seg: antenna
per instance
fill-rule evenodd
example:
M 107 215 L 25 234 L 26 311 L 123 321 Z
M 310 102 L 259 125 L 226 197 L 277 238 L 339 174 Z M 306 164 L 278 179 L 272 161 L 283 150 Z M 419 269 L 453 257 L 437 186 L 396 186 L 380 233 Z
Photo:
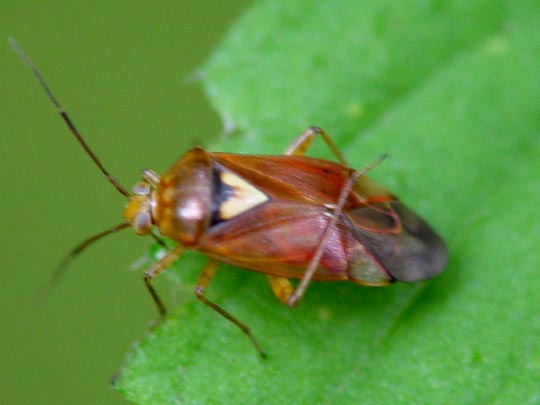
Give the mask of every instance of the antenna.
M 21 59 L 31 70 L 50 99 L 76 139 L 93 161 L 116 189 L 127 198 L 131 198 L 130 193 L 120 184 L 116 178 L 109 174 L 101 162 L 86 142 L 66 112 L 59 103 L 40 73 L 28 56 L 21 50 L 16 42 L 13 38 L 9 38 L 8 42 Z M 37 293 L 35 299 L 37 301 L 45 298 L 48 293 L 60 280 L 64 274 L 72 260 L 86 249 L 90 245 L 108 235 L 118 232 L 131 226 L 127 221 L 90 237 L 80 243 L 70 251 L 57 267 L 48 284 Z
M 13 49 L 27 66 L 30 68 L 49 98 L 54 105 L 74 136 L 86 152 L 114 187 L 122 194 L 129 199 L 130 194 L 119 182 L 116 178 L 109 174 L 101 162 L 86 142 L 66 112 L 59 103 L 40 73 L 28 56 L 21 50 L 16 42 L 12 37 L 7 40 Z
M 129 223 L 122 223 L 90 237 L 80 243 L 71 250 L 64 258 L 57 267 L 51 277 L 47 285 L 40 289 L 36 295 L 35 301 L 40 301 L 48 295 L 49 291 L 53 289 L 57 285 L 64 275 L 68 267 L 72 260 L 86 249 L 90 245 L 106 236 L 120 231 L 131 226 Z

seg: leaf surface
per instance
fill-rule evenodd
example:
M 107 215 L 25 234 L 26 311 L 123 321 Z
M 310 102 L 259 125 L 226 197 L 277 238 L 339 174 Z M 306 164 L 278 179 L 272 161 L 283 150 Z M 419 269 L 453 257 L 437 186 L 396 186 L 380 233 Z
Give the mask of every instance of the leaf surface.
M 386 288 L 368 288 L 345 283 L 313 283 L 298 308 L 289 309 L 274 299 L 263 275 L 222 266 L 207 295 L 249 325 L 269 354 L 268 360 L 260 360 L 246 338 L 237 329 L 189 295 L 205 259 L 194 253 L 179 262 L 171 273 L 183 298 L 170 317 L 139 343 L 130 356 L 117 382 L 118 389 L 136 403 L 472 403 L 540 402 L 540 318 L 538 307 L 540 300 L 540 230 L 537 205 L 540 200 L 540 108 L 540 7 L 534 2 L 474 1 L 365 1 L 263 1 L 255 3 L 235 25 L 203 69 L 203 84 L 227 128 L 235 130 L 214 145 L 214 149 L 254 153 L 279 153 L 308 125 L 322 126 L 332 135 L 353 167 L 361 167 L 385 151 L 392 156 L 370 174 L 431 223 L 446 238 L 451 258 L 445 273 L 431 281 L 414 285 L 397 284 Z M 317 156 L 331 158 L 320 144 L 313 153 Z

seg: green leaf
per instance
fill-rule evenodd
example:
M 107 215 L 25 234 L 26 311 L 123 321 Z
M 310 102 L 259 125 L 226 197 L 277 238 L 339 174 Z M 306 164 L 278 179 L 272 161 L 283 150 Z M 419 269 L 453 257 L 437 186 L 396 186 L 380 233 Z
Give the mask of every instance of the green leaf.
M 361 167 L 384 151 L 393 155 L 371 174 L 434 225 L 447 241 L 451 256 L 447 271 L 434 280 L 416 285 L 397 284 L 386 288 L 368 288 L 345 283 L 313 283 L 298 308 L 286 308 L 274 298 L 262 275 L 223 266 L 211 286 L 208 296 L 247 324 L 268 352 L 268 360 L 258 358 L 249 341 L 236 328 L 190 296 L 133 350 L 116 384 L 128 398 L 138 403 L 529 403 L 540 402 L 540 311 L 540 228 L 538 218 L 540 159 L 540 6 L 535 2 L 487 1 L 297 1 L 258 1 L 238 22 L 205 67 L 202 80 L 213 103 L 227 125 L 243 136 L 230 136 L 214 147 L 224 150 L 257 153 L 279 153 L 305 126 L 320 125 L 333 135 L 353 166 Z M 174 274 L 186 295 L 205 259 L 195 254 L 177 264 Z M 314 154 L 329 158 L 331 154 L 319 147 Z

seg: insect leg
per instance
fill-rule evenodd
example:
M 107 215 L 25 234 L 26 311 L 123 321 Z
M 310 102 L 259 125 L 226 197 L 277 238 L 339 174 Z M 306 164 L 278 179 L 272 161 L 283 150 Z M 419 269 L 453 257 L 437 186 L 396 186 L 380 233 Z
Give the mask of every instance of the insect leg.
M 235 317 L 224 309 L 218 305 L 206 298 L 205 294 L 205 290 L 215 274 L 219 263 L 214 260 L 210 260 L 203 269 L 194 291 L 197 298 L 203 303 L 236 325 L 251 341 L 260 355 L 264 358 L 266 357 L 265 353 L 252 334 L 249 328 Z
M 283 304 L 287 305 L 290 297 L 294 290 L 292 285 L 289 279 L 282 277 L 275 276 L 271 275 L 267 275 L 268 280 L 274 294 Z
M 356 181 L 365 171 L 354 171 L 348 178 L 342 190 L 338 201 L 333 208 L 332 212 L 328 212 L 328 221 L 316 250 L 300 282 L 294 291 L 289 297 L 287 303 L 291 307 L 296 305 L 303 296 L 319 264 L 326 246 L 327 239 L 329 238 L 331 230 L 334 228 L 341 213 L 344 204 L 350 192 Z
M 144 273 L 144 280 L 145 284 L 155 303 L 161 316 L 164 317 L 167 311 L 162 301 L 158 295 L 155 289 L 151 283 L 152 280 L 176 261 L 180 256 L 184 250 L 183 246 L 178 246 L 167 252 L 158 262 L 154 263 L 152 267 Z
M 286 155 L 292 155 L 301 156 L 305 155 L 311 144 L 313 140 L 317 135 L 321 136 L 329 148 L 332 152 L 337 158 L 340 163 L 347 166 L 347 164 L 343 156 L 328 134 L 325 131 L 318 127 L 309 127 L 293 141 L 293 143 L 288 147 L 284 153 Z
M 349 194 L 358 180 L 388 156 L 389 155 L 383 154 L 370 164 L 359 171 L 352 171 L 348 177 L 341 191 L 338 201 L 329 213 L 329 219 L 325 229 L 315 252 L 299 284 L 289 298 L 287 304 L 292 307 L 297 304 L 304 294 L 310 281 L 318 266 L 322 257 L 328 239 L 331 231 L 336 225 L 338 219 L 342 212 L 343 207 Z

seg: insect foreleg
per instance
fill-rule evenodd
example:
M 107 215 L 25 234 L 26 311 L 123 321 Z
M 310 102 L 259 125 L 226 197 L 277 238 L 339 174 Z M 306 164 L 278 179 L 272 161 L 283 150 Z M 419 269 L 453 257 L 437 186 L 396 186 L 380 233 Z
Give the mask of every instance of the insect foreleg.
M 184 248 L 180 245 L 167 252 L 158 262 L 154 263 L 152 267 L 144 273 L 144 280 L 145 284 L 153 299 L 157 307 L 161 317 L 164 317 L 167 311 L 161 299 L 152 284 L 151 285 L 152 280 L 169 267 L 178 259 L 184 250 Z

